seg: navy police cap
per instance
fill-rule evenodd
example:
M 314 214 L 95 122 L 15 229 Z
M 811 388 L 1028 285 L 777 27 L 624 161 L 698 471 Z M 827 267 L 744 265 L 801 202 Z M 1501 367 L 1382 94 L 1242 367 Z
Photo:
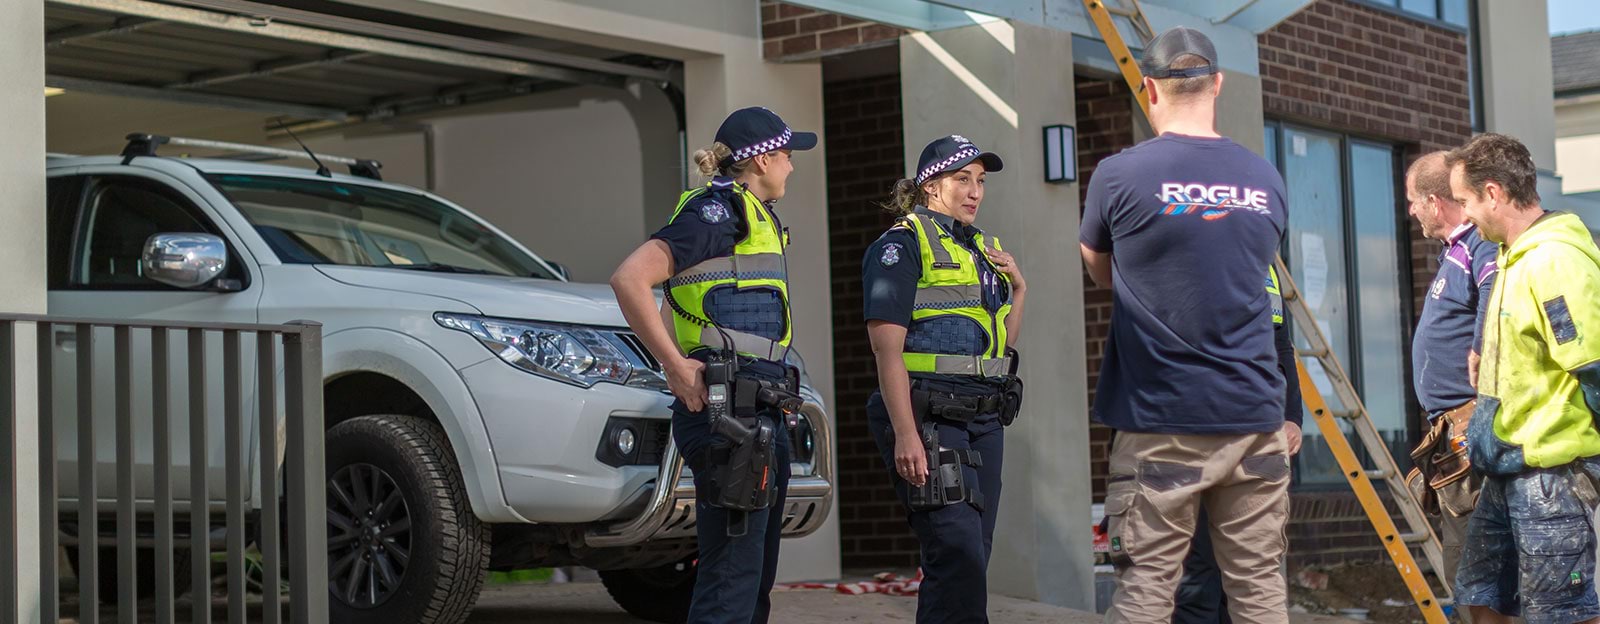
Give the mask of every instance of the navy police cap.
M 942 173 L 959 170 L 976 160 L 981 161 L 987 172 L 997 172 L 1003 168 L 1003 162 L 996 154 L 982 151 L 968 139 L 960 135 L 951 135 L 934 140 L 922 150 L 914 180 L 919 187 L 928 180 Z
M 719 166 L 724 168 L 736 162 L 779 149 L 808 150 L 817 145 L 816 133 L 792 131 L 778 115 L 763 107 L 751 107 L 738 110 L 729 115 L 719 128 L 715 137 L 716 142 L 721 143 L 730 149 L 731 155 L 719 162 Z

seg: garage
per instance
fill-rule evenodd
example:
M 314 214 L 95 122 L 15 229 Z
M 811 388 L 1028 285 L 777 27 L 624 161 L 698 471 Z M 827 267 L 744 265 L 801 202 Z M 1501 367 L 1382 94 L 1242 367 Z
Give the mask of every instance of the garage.
M 336 3 L 287 0 L 270 4 L 235 0 L 180 0 L 159 3 L 140 0 L 53 0 L 46 4 L 47 146 L 50 152 L 90 155 L 121 152 L 126 134 L 137 132 L 293 148 L 291 133 L 316 151 L 381 161 L 384 179 L 436 192 L 477 212 L 547 258 L 565 264 L 579 281 L 599 281 L 646 232 L 646 225 L 666 218 L 656 198 L 673 195 L 679 187 L 682 80 L 681 64 L 671 60 Z M 606 234 L 578 241 L 564 233 L 595 223 L 609 223 Z M 540 183 L 589 179 L 602 168 L 607 184 Z M 186 147 L 184 154 L 262 158 Z

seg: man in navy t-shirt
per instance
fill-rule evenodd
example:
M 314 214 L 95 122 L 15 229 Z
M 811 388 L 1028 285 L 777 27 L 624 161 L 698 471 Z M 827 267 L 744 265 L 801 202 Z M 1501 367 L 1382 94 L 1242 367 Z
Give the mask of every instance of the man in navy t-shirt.
M 1179 27 L 1163 33 L 1150 43 L 1141 60 L 1152 125 L 1160 135 L 1101 162 L 1091 177 L 1080 236 L 1083 258 L 1095 282 L 1113 288 L 1114 306 L 1094 411 L 1094 418 L 1117 431 L 1111 455 L 1106 506 L 1112 560 L 1116 567 L 1117 591 L 1106 621 L 1156 624 L 1170 621 L 1178 577 L 1202 504 L 1210 517 L 1210 533 L 1235 622 L 1287 623 L 1286 588 L 1279 567 L 1285 549 L 1284 526 L 1288 516 L 1289 455 L 1299 446 L 1299 428 L 1284 421 L 1284 383 L 1274 344 L 1271 304 L 1263 285 L 1287 227 L 1284 184 L 1272 164 L 1214 131 L 1215 103 L 1223 83 L 1211 41 L 1198 31 Z

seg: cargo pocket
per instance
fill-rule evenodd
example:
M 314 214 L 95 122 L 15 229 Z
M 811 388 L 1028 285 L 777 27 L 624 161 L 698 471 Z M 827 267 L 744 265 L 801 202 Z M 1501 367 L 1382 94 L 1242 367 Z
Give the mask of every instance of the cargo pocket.
M 1515 538 L 1520 555 L 1519 560 L 1520 583 L 1525 602 L 1537 604 L 1557 602 L 1593 591 L 1591 575 L 1594 571 L 1593 534 L 1588 522 L 1581 516 L 1568 516 L 1559 518 L 1526 522 L 1515 531 Z
M 1131 530 L 1133 524 L 1128 520 L 1129 512 L 1138 493 L 1138 486 L 1133 475 L 1113 475 L 1108 483 L 1105 510 L 1107 522 L 1108 553 L 1110 562 L 1119 571 L 1132 564 L 1132 551 L 1136 544 L 1135 536 Z

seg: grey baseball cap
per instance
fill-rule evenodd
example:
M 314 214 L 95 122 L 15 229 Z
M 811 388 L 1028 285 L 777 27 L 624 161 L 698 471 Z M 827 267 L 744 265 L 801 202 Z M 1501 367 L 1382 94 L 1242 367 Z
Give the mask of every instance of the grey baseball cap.
M 1157 79 L 1199 77 L 1218 72 L 1216 51 L 1211 39 L 1197 30 L 1180 26 L 1164 31 L 1152 40 L 1145 48 L 1139 63 L 1141 71 L 1145 76 Z M 1207 63 L 1202 66 L 1178 69 L 1171 67 L 1174 61 L 1186 55 L 1194 55 L 1204 59 Z

